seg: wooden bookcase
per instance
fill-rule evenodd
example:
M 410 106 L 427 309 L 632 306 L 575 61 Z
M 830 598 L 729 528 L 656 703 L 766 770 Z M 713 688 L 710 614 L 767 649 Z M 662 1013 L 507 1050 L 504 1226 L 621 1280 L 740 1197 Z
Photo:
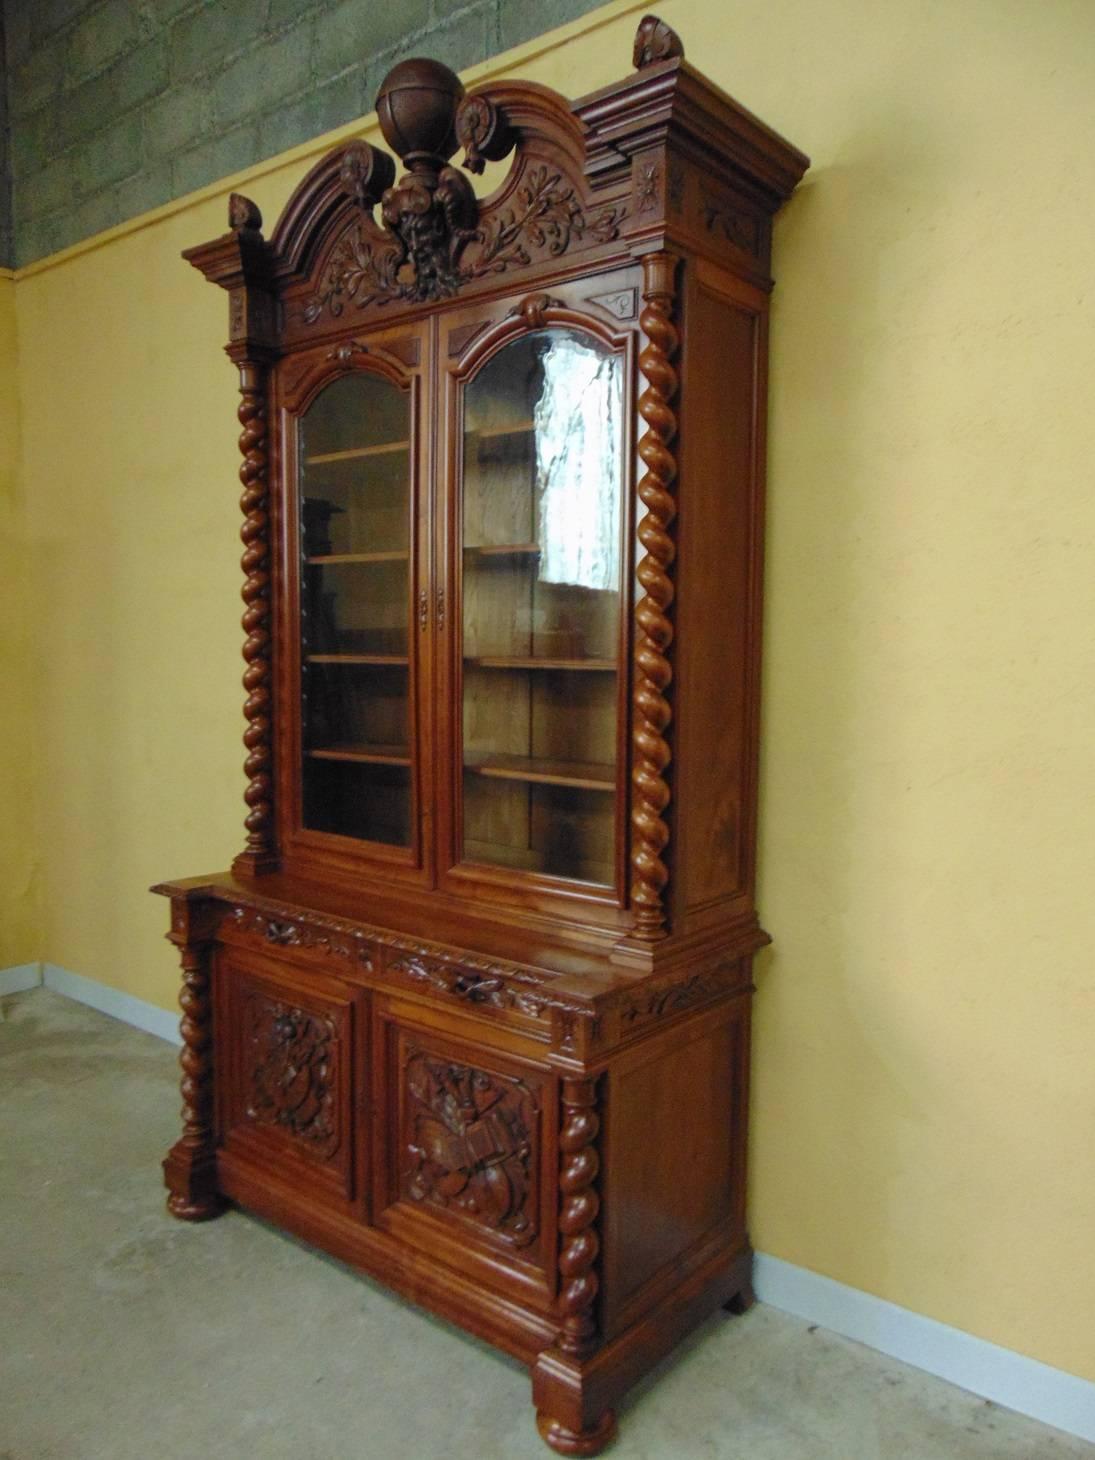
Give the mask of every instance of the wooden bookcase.
M 713 1308 L 751 1302 L 745 1191 L 751 958 L 766 939 L 753 908 L 770 222 L 807 160 L 690 67 L 674 32 L 647 17 L 628 78 L 574 104 L 541 86 L 497 82 L 469 95 L 442 64 L 410 60 L 389 73 L 377 100 L 383 135 L 405 164 L 359 140 L 332 151 L 302 181 L 268 240 L 255 204 L 234 194 L 228 233 L 185 256 L 229 295 L 229 356 L 240 369 L 248 838 L 231 871 L 162 885 L 183 964 L 184 1132 L 164 1162 L 172 1213 L 205 1220 L 233 1201 L 284 1226 L 527 1362 L 542 1436 L 560 1454 L 595 1454 L 612 1436 L 617 1398 Z M 481 202 L 451 157 L 460 145 L 465 170 L 510 158 L 505 182 Z

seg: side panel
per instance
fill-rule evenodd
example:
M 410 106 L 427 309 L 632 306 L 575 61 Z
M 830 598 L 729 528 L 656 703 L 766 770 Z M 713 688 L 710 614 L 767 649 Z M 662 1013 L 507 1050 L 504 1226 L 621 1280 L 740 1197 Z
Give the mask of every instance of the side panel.
M 762 552 L 764 361 L 767 299 L 762 292 L 701 262 L 688 269 L 682 366 L 678 540 L 678 592 L 675 652 L 675 907 L 689 929 L 748 910 L 752 897 L 756 778 L 756 726 L 759 673 Z
M 653 1038 L 615 1060 L 608 1075 L 603 1198 L 604 1246 L 604 1331 L 610 1340 L 671 1294 L 685 1276 L 715 1255 L 746 1246 L 744 1202 L 747 1117 L 750 994 L 744 994 L 714 1010 L 706 1011 L 666 1037 Z

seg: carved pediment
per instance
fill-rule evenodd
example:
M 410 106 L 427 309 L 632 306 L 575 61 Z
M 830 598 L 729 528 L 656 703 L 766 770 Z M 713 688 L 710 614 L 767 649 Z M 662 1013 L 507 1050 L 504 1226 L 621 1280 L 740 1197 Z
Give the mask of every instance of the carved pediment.
M 450 178 L 465 179 L 452 168 L 445 168 L 431 201 L 416 183 L 388 191 L 383 202 L 384 229 L 368 214 L 350 219 L 324 262 L 316 289 L 300 307 L 304 321 L 311 324 L 325 314 L 337 318 L 345 309 L 402 302 L 430 302 L 450 297 L 468 282 L 562 254 L 575 243 L 610 241 L 618 236 L 626 211 L 621 204 L 587 211 L 576 188 L 562 171 L 537 161 L 523 168 L 521 178 L 504 203 L 481 216 L 473 194 L 470 208 L 462 201 Z

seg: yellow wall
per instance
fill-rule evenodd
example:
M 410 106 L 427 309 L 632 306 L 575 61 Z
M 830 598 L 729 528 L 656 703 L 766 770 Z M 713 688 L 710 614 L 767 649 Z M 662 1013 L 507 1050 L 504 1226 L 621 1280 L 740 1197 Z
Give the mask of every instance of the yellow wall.
M 1081 0 L 876 0 L 665 0 L 659 8 L 714 79 L 814 156 L 814 168 L 778 223 L 772 363 L 769 582 L 762 814 L 762 913 L 777 942 L 760 962 L 751 1209 L 759 1248 L 1095 1380 L 1095 1172 L 1092 773 L 1095 490 L 1095 219 L 1090 198 L 1095 111 L 1095 8 Z M 166 1006 L 177 984 L 162 905 L 143 891 L 154 879 L 221 868 L 240 844 L 240 708 L 234 371 L 223 358 L 226 300 L 178 259 L 178 250 L 222 231 L 225 201 L 206 197 L 18 278 L 17 289 L 40 705 L 37 733 L 46 906 L 41 955 Z M 625 71 L 638 7 L 618 4 L 561 34 L 585 38 L 520 59 L 524 74 L 577 94 Z M 305 169 L 302 154 L 246 183 L 271 220 Z
M 19 470 L 19 387 L 15 281 L 10 271 L 0 269 L 0 819 L 0 969 L 39 960 L 41 940 L 37 845 L 34 824 L 34 673 L 29 644 L 28 561 L 25 549 L 25 506 Z

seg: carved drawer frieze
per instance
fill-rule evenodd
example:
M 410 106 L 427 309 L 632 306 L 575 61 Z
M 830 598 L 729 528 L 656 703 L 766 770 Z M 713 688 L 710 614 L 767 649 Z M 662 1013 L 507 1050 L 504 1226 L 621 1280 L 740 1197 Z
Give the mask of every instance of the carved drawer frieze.
M 645 986 L 636 993 L 625 997 L 619 1008 L 620 1032 L 625 1035 L 699 1006 L 734 990 L 741 960 L 734 960 L 726 964 L 677 975 L 652 986 Z
M 517 1077 L 493 1073 L 418 1050 L 409 1051 L 403 1068 L 401 1196 L 410 1201 L 456 1213 L 518 1249 L 533 1243 L 538 1231 L 539 1093 Z
M 367 935 L 351 926 L 315 917 L 305 919 L 289 914 L 281 916 L 237 905 L 231 912 L 229 926 L 233 931 L 273 947 L 306 950 L 346 960 L 369 972 L 373 967 L 372 949 Z
M 244 1092 L 247 1119 L 257 1125 L 274 1127 L 298 1141 L 302 1148 L 325 1160 L 334 1156 L 340 1144 L 337 1102 L 339 1047 L 338 1031 L 333 1019 L 254 991 L 245 999 Z

